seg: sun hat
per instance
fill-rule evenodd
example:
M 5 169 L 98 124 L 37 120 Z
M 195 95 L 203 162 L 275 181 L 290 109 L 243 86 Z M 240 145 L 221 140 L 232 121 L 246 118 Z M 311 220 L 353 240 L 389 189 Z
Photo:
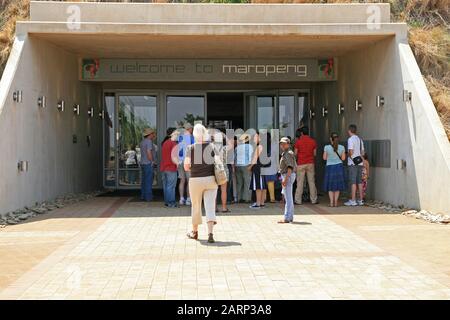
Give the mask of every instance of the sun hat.
M 155 130 L 151 128 L 145 128 L 143 132 L 143 137 L 145 137 L 151 134 L 155 133 Z
M 250 135 L 246 133 L 243 133 L 243 134 L 239 136 L 239 141 L 244 142 L 246 142 L 250 140 Z
M 280 139 L 280 143 L 283 143 L 290 144 L 290 139 L 287 137 L 283 137 Z

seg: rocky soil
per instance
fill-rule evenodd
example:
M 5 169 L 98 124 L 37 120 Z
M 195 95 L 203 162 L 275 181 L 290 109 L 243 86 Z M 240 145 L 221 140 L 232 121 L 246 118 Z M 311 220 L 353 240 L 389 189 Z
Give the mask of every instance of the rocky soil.
M 410 217 L 427 221 L 431 223 L 446 224 L 450 224 L 450 215 L 447 215 L 439 213 L 433 213 L 429 211 L 425 210 L 420 210 L 420 211 L 412 209 L 407 209 L 402 206 L 398 206 L 398 207 L 385 203 L 381 201 L 375 200 L 376 201 L 370 201 L 366 202 L 367 206 L 384 210 L 388 212 L 400 214 Z
M 25 207 L 21 209 L 14 211 L 0 214 L 0 228 L 4 228 L 8 225 L 14 225 L 24 221 L 35 216 L 45 214 L 56 209 L 64 207 L 78 202 L 87 200 L 92 198 L 102 193 L 102 191 L 96 191 L 88 193 L 72 194 L 68 194 L 57 198 L 52 201 L 48 201 L 40 203 L 36 203 L 35 206 L 29 207 Z

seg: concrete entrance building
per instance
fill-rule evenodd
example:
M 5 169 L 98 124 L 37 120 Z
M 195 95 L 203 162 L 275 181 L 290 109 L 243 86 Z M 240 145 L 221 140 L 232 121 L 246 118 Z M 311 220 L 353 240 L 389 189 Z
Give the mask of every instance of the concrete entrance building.
M 140 139 L 139 132 L 145 125 L 157 128 L 159 144 L 167 128 L 195 119 L 232 128 L 280 128 L 281 134 L 293 136 L 299 124 L 307 124 L 322 149 L 331 131 L 339 132 L 344 142 L 348 124 L 355 123 L 365 141 L 373 169 L 369 187 L 369 196 L 392 204 L 450 213 L 450 146 L 408 43 L 406 23 L 390 23 L 390 9 L 388 4 L 313 5 L 301 4 L 260 5 L 83 3 L 31 1 L 30 21 L 17 22 L 15 43 L 0 84 L 0 211 L 8 211 L 71 192 L 81 192 L 101 188 L 134 188 L 139 185 L 139 169 L 125 165 L 124 155 Z M 319 186 L 322 178 L 323 162 L 317 159 Z

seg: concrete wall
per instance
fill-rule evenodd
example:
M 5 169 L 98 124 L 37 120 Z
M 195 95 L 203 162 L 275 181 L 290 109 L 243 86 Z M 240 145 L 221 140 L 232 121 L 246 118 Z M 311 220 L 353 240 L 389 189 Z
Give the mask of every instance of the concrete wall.
M 380 23 L 390 22 L 390 4 L 258 4 L 207 4 L 203 3 L 195 4 L 127 3 L 88 3 L 52 2 L 50 7 L 47 1 L 31 1 L 31 21 L 65 21 L 70 17 L 75 17 L 79 13 L 81 22 L 145 23 L 243 23 L 247 24 L 258 23 L 367 23 L 368 17 L 374 15 L 379 15 Z
M 340 133 L 341 140 L 347 139 L 347 126 L 352 123 L 358 126 L 361 137 L 366 140 L 391 140 L 391 168 L 373 167 L 369 184 L 369 197 L 385 201 L 392 204 L 425 209 L 437 212 L 450 212 L 450 147 L 442 126 L 427 90 L 414 57 L 405 39 L 392 38 L 381 41 L 361 50 L 355 51 L 339 58 L 338 70 L 340 79 L 335 83 L 321 83 L 315 91 L 315 102 L 316 116 L 312 121 L 316 137 L 321 146 L 328 141 L 329 133 L 334 130 Z M 404 87 L 413 92 L 413 103 L 404 103 L 402 94 Z M 385 97 L 385 107 L 376 108 L 376 95 Z M 406 169 L 402 170 L 397 169 L 397 159 L 406 160 Z M 356 98 L 364 104 L 362 110 L 356 111 L 354 105 Z M 328 107 L 328 115 L 323 119 L 321 112 L 322 105 Z M 345 108 L 345 112 L 339 116 L 337 106 L 341 102 Z M 323 169 L 318 169 L 318 181 L 322 181 Z M 319 168 L 323 162 L 318 160 Z
M 56 197 L 65 193 L 89 191 L 101 187 L 101 120 L 97 117 L 87 119 L 87 105 L 100 106 L 99 91 L 93 84 L 86 84 L 78 81 L 77 57 L 48 43 L 22 36 L 15 41 L 13 50 L 0 83 L 0 164 L 0 212 L 2 213 Z M 29 172 L 18 172 L 17 165 L 19 160 L 29 160 Z M 17 103 L 13 101 L 13 90 L 23 90 L 23 103 Z M 42 95 L 47 96 L 47 108 L 41 110 L 37 105 L 37 98 Z M 65 112 L 59 112 L 56 106 L 59 99 L 65 99 L 66 107 Z M 76 103 L 81 105 L 81 116 L 73 116 L 72 107 Z M 72 134 L 77 134 L 78 143 L 72 144 Z M 91 135 L 91 147 L 87 146 L 86 135 Z

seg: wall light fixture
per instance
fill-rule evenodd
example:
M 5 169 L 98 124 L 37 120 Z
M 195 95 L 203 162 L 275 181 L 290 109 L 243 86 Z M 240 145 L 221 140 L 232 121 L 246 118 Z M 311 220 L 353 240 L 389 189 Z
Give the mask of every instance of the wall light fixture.
M 94 115 L 94 108 L 93 107 L 89 107 L 88 110 L 88 116 L 92 118 Z
M 75 115 L 80 115 L 80 106 L 79 104 L 75 104 L 73 108 L 73 111 Z
M 61 112 L 63 112 L 65 109 L 65 102 L 66 101 L 62 100 L 58 102 L 57 105 L 57 109 Z
M 23 95 L 22 90 L 17 90 L 13 92 L 13 101 L 18 102 L 16 103 L 21 103 L 23 98 Z
M 46 108 L 46 96 L 42 96 L 38 97 L 38 99 L 37 104 L 39 108 Z
M 379 108 L 384 106 L 385 102 L 385 98 L 381 96 L 377 96 L 376 99 L 376 106 Z

